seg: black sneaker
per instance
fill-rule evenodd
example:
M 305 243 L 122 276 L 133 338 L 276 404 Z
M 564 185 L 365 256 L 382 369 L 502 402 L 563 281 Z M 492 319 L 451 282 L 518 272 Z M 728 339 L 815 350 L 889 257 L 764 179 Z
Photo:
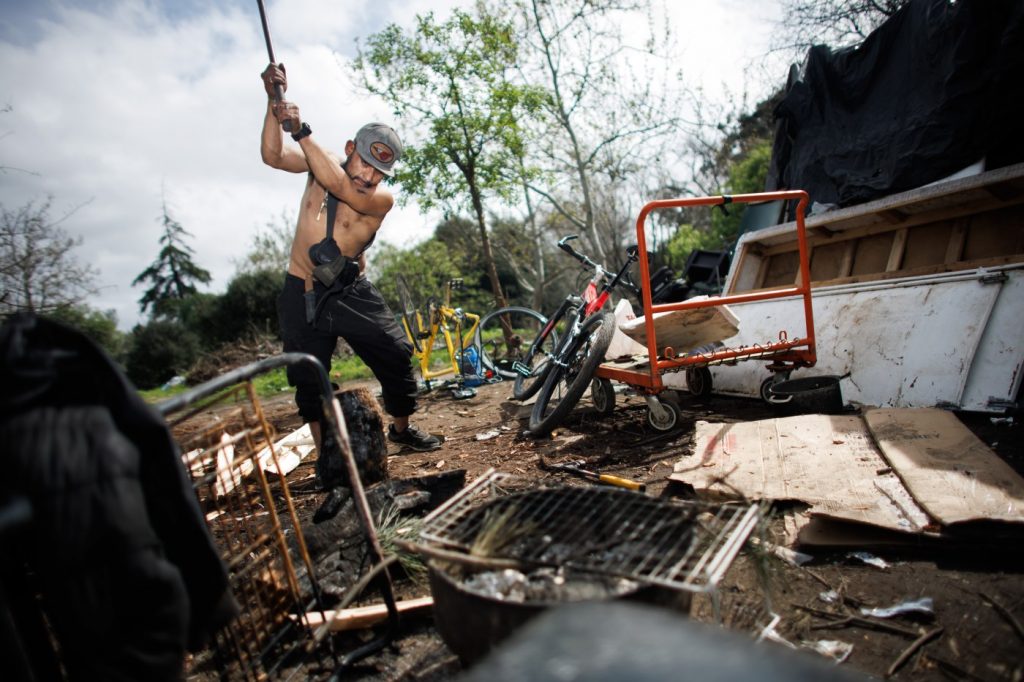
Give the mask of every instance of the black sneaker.
M 441 447 L 441 442 L 438 438 L 415 427 L 410 424 L 404 431 L 397 432 L 392 423 L 388 430 L 388 439 L 393 442 L 416 451 L 423 452 L 435 450 Z

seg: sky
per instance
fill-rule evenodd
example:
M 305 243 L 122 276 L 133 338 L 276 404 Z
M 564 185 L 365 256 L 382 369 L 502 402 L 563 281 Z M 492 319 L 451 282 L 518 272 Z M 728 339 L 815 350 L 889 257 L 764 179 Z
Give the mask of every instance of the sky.
M 296 212 L 305 176 L 273 170 L 260 162 L 259 143 L 266 98 L 259 75 L 268 61 L 256 0 L 0 0 L 0 205 L 9 210 L 52 198 L 51 215 L 70 236 L 83 239 L 74 256 L 98 270 L 99 292 L 89 305 L 116 313 L 119 328 L 126 331 L 141 321 L 137 303 L 145 288 L 131 283 L 158 255 L 163 205 L 190 234 L 195 262 L 213 275 L 205 291 L 222 294 L 259 228 Z M 372 3 L 341 3 L 329 0 L 265 0 L 275 55 L 289 70 L 288 98 L 296 102 L 321 144 L 340 154 L 345 143 L 366 120 L 381 120 L 398 125 L 384 102 L 361 95 L 351 84 L 345 64 L 356 54 L 356 38 L 364 39 L 393 22 L 408 28 L 415 16 L 432 10 L 439 19 L 470 0 L 378 0 Z M 768 94 L 764 67 L 776 3 L 750 3 L 745 0 L 667 0 L 678 47 L 674 55 L 690 86 L 703 85 L 708 96 L 747 89 L 755 96 Z M 414 202 L 404 202 L 387 217 L 378 239 L 401 246 L 429 237 L 439 215 L 421 213 Z M 777 82 L 785 81 L 785 68 L 777 68 Z

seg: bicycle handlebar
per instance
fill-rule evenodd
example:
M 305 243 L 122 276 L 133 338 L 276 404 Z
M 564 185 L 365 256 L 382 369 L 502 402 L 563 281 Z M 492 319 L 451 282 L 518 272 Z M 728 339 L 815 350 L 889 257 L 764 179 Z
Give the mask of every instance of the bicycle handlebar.
M 557 242 L 558 247 L 585 265 L 599 270 L 604 277 L 613 278 L 616 273 L 610 272 L 602 265 L 592 260 L 587 256 L 576 251 L 568 242 L 578 239 L 578 235 L 567 235 Z M 619 282 L 637 296 L 641 295 L 642 289 L 625 276 L 625 266 Z M 629 261 L 627 266 L 638 258 L 637 250 L 634 248 L 627 251 Z

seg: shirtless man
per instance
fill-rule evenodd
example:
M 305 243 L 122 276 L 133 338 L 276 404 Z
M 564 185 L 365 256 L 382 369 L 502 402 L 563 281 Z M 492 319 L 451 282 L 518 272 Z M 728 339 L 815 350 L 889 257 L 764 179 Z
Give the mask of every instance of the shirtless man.
M 402 155 L 402 144 L 392 128 L 375 122 L 360 128 L 354 140 L 345 142 L 345 162 L 316 143 L 309 125 L 302 122 L 297 105 L 289 101 L 274 102 L 275 84 L 287 89 L 285 70 L 272 64 L 261 74 L 269 100 L 262 131 L 261 154 L 266 165 L 292 173 L 309 173 L 300 206 L 285 285 L 277 304 L 285 351 L 311 353 L 328 369 L 339 336 L 344 338 L 360 358 L 370 367 L 382 386 L 384 408 L 394 419 L 387 432 L 390 440 L 420 452 L 440 448 L 439 439 L 409 424 L 409 417 L 415 410 L 416 385 L 411 364 L 412 346 L 376 288 L 363 275 L 366 250 L 395 202 L 391 192 L 379 184 Z M 322 284 L 316 289 L 317 309 L 311 322 L 307 313 L 307 292 L 314 291 L 314 266 L 309 249 L 327 237 L 327 214 L 336 211 L 332 235 L 339 251 L 358 264 L 358 275 L 351 283 L 324 293 Z M 319 385 L 308 368 L 288 368 L 289 384 L 296 386 L 296 401 L 301 418 L 308 423 L 321 456 L 330 448 L 321 448 L 319 423 L 323 415 Z M 342 471 L 319 455 L 317 464 L 323 486 L 328 489 L 341 483 Z M 298 148 L 283 143 L 282 126 L 288 121 Z M 333 207 L 328 204 L 332 194 L 336 201 Z

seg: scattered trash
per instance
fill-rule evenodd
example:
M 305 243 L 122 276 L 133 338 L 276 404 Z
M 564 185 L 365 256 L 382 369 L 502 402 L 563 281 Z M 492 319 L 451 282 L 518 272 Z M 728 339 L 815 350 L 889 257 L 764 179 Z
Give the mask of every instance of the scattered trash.
M 1003 424 L 1012 425 L 1014 420 L 1012 416 L 1010 417 L 994 417 L 990 419 L 991 423 L 994 425 L 999 425 Z
M 761 631 L 756 641 L 766 640 L 777 643 L 792 649 L 799 648 L 779 634 L 776 627 L 781 620 L 781 616 L 775 615 L 771 620 Z
M 185 378 L 179 375 L 175 375 L 161 386 L 161 390 L 169 390 L 170 388 L 178 386 L 184 384 Z
M 867 552 L 851 552 L 846 555 L 850 558 L 856 559 L 866 564 L 871 565 L 883 570 L 889 568 L 890 564 L 884 560 Z
M 840 594 L 835 590 L 828 590 L 819 594 L 819 599 L 823 602 L 830 604 L 838 603 L 841 598 Z
M 909 613 L 921 613 L 929 615 L 934 615 L 933 599 L 930 597 L 925 597 L 920 599 L 903 602 L 889 607 L 861 608 L 861 614 L 880 618 L 886 618 Z
M 811 555 L 768 542 L 752 536 L 749 541 L 753 546 L 762 546 L 773 554 L 787 563 L 794 566 L 800 566 L 814 559 Z
M 852 644 L 836 640 L 820 640 L 813 642 L 804 642 L 803 646 L 833 660 L 838 664 L 843 662 L 849 657 L 853 650 Z
M 492 430 L 484 433 L 480 433 L 476 434 L 475 439 L 478 441 L 483 441 L 492 439 L 498 437 L 500 434 L 500 432 L 496 430 Z

